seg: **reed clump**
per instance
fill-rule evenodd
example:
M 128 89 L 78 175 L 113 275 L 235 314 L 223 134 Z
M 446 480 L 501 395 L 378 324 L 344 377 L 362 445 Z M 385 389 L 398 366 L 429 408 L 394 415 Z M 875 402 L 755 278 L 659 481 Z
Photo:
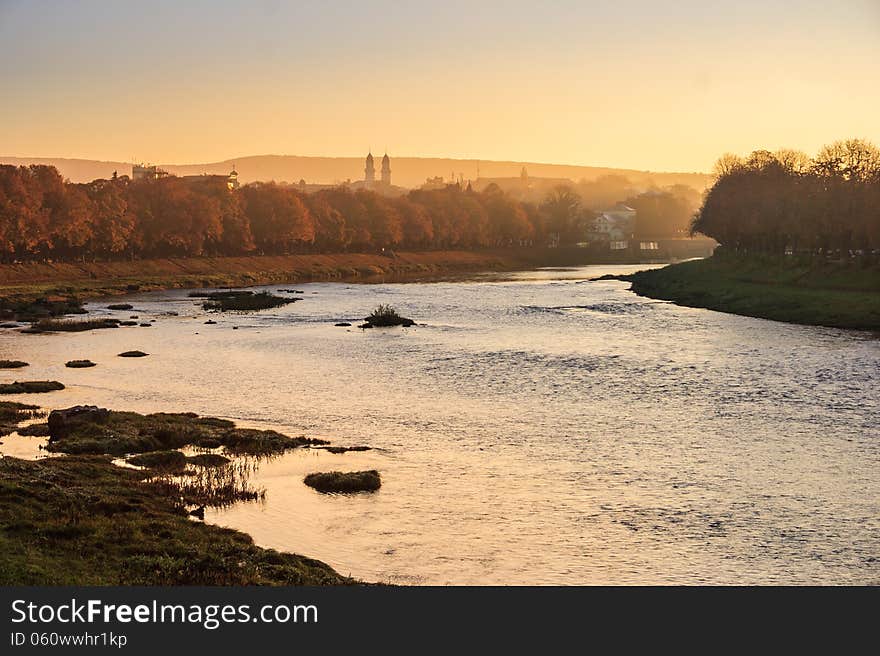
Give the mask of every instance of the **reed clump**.
M 203 505 L 217 507 L 225 507 L 239 501 L 256 501 L 265 499 L 265 488 L 254 488 L 249 481 L 250 477 L 256 470 L 256 461 L 252 459 L 239 459 L 220 466 L 186 470 L 182 476 L 162 474 L 149 480 L 155 486 L 167 497 L 178 499 L 185 505 Z
M 40 409 L 39 406 L 7 401 L 0 401 L 0 436 L 8 434 L 17 430 L 18 424 L 29 419 L 45 416 L 46 412 Z
M 363 327 L 385 327 L 402 326 L 407 327 L 415 325 L 414 320 L 402 317 L 392 306 L 381 304 L 364 319 L 365 323 Z

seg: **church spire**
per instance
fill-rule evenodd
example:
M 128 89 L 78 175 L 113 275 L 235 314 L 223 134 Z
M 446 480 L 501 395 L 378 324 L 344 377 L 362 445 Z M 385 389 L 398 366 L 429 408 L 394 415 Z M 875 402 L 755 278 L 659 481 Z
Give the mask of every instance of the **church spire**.
M 364 180 L 366 188 L 371 188 L 375 182 L 375 170 L 373 157 L 370 150 L 365 161 L 365 178 Z
M 381 172 L 381 182 L 383 187 L 387 188 L 391 186 L 391 174 L 390 159 L 386 151 L 382 159 Z

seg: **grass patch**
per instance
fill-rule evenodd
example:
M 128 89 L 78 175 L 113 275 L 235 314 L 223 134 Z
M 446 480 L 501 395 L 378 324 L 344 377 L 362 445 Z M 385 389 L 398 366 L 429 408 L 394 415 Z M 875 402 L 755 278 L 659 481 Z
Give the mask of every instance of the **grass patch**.
M 49 428 L 47 422 L 40 422 L 21 427 L 16 430 L 17 433 L 22 436 L 43 437 L 47 437 L 49 434 Z
M 19 423 L 32 418 L 40 417 L 46 414 L 39 406 L 7 401 L 0 401 L 0 436 L 16 431 Z
M 880 268 L 861 266 L 857 264 L 824 262 L 807 263 L 777 258 L 739 258 L 717 255 L 707 259 L 691 261 L 621 277 L 632 282 L 632 290 L 639 295 L 671 301 L 681 305 L 793 323 L 875 331 L 880 330 Z
M 0 384 L 0 394 L 42 393 L 65 389 L 64 385 L 57 381 L 16 381 L 16 382 L 5 384 Z
M 72 360 L 65 363 L 65 366 L 69 368 L 87 368 L 96 366 L 96 363 L 86 359 L 84 360 Z
M 168 471 L 181 471 L 186 468 L 187 460 L 186 456 L 182 452 L 175 450 L 165 450 L 145 453 L 136 455 L 128 458 L 127 462 L 132 465 L 154 469 Z
M 304 479 L 305 484 L 322 493 L 339 493 L 370 492 L 378 490 L 381 486 L 381 479 L 378 471 L 374 470 L 355 472 L 340 472 L 336 471 L 320 473 L 314 473 L 307 475 Z
M 402 326 L 407 327 L 415 325 L 415 322 L 411 319 L 400 316 L 394 308 L 389 305 L 380 305 L 375 309 L 364 320 L 369 327 L 385 327 Z
M 209 299 L 203 305 L 203 309 L 215 311 L 255 311 L 279 307 L 294 302 L 299 299 L 276 296 L 267 292 L 237 291 L 210 292 L 201 297 Z
M 131 358 L 147 357 L 149 354 L 142 351 L 136 350 L 126 351 L 118 354 L 118 357 Z
M 342 454 L 348 452 L 361 452 L 371 450 L 371 447 L 367 446 L 326 446 L 320 447 L 330 453 L 335 454 Z
M 75 297 L 53 295 L 41 297 L 33 297 L 26 294 L 24 298 L 0 298 L 0 319 L 27 322 L 35 322 L 43 319 L 72 314 L 82 314 L 87 312 Z
M 159 485 L 147 482 L 150 472 L 112 466 L 108 457 L 67 456 L 30 461 L 7 457 L 0 460 L 0 585 L 318 585 L 354 583 L 320 561 L 255 546 L 250 536 L 239 532 L 189 520 L 179 500 L 168 496 Z
M 234 454 L 269 455 L 304 446 L 326 444 L 326 441 L 302 437 L 292 438 L 275 431 L 238 428 L 231 421 L 210 417 L 200 417 L 192 413 L 157 413 L 146 415 L 130 412 L 120 412 L 93 408 L 78 411 L 64 410 L 51 412 L 48 422 L 52 430 L 48 449 L 55 452 L 123 455 L 177 449 L 190 445 L 206 448 L 224 447 L 227 452 Z
M 99 319 L 81 320 L 45 319 L 36 322 L 23 332 L 37 333 L 52 332 L 79 332 L 97 329 L 103 329 L 116 328 L 120 325 L 117 319 L 104 318 Z
M 0 360 L 0 369 L 11 369 L 22 368 L 30 365 L 28 363 L 23 361 L 15 360 Z

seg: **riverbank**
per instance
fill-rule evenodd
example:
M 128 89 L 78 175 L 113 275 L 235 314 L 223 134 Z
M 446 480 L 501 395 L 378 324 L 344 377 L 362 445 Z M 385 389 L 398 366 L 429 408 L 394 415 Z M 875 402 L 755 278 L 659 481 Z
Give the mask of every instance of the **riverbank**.
M 458 274 L 505 272 L 552 266 L 581 266 L 594 259 L 609 263 L 629 263 L 629 256 L 597 255 L 580 248 L 516 248 L 480 251 L 429 251 L 415 252 L 311 254 L 273 256 L 173 258 L 107 262 L 61 263 L 34 262 L 14 264 L 0 264 L 0 314 L 2 318 L 32 321 L 43 316 L 56 316 L 81 311 L 80 302 L 129 293 L 179 288 L 232 287 L 322 281 L 368 281 L 396 278 L 409 280 Z
M 114 466 L 109 456 L 62 456 L 33 461 L 5 457 L 0 460 L 0 585 L 330 585 L 355 583 L 322 562 L 305 557 L 258 547 L 247 534 L 188 519 L 187 513 L 158 487 L 144 482 L 148 472 Z
M 186 457 L 175 448 L 198 443 L 217 447 L 230 456 L 279 453 L 321 442 L 264 431 L 236 428 L 232 422 L 188 414 L 161 414 L 148 415 L 85 408 L 50 414 L 48 425 L 50 436 L 47 450 L 66 454 L 32 461 L 9 457 L 0 457 L 0 585 L 330 585 L 355 583 L 320 561 L 256 546 L 250 535 L 192 520 L 193 515 L 204 517 L 205 505 L 222 505 L 262 497 L 247 483 L 247 459 L 238 464 L 216 452 Z M 153 456 L 144 468 L 114 465 L 112 455 L 139 453 Z M 17 422 L 29 419 L 36 407 L 5 404 L 1 408 Z M 179 456 L 169 468 L 169 456 Z M 200 510 L 190 511 L 189 506 L 200 504 Z M 40 437 L 42 431 L 23 433 Z M 18 430 L 12 424 L 4 432 Z
M 253 285 L 429 273 L 488 270 L 509 270 L 531 265 L 531 256 L 523 250 L 474 252 L 459 251 L 403 252 L 391 255 L 355 253 L 270 256 L 144 259 L 128 261 L 71 263 L 43 263 L 37 262 L 0 265 L 0 297 L 12 300 L 23 300 L 49 295 L 76 295 L 81 299 L 163 289 Z
M 808 264 L 785 260 L 756 258 L 743 259 L 730 257 L 714 256 L 706 259 L 690 261 L 619 277 L 632 283 L 632 291 L 642 296 L 671 301 L 683 306 L 704 308 L 724 312 L 791 323 L 873 331 L 880 331 L 880 267 L 837 263 Z

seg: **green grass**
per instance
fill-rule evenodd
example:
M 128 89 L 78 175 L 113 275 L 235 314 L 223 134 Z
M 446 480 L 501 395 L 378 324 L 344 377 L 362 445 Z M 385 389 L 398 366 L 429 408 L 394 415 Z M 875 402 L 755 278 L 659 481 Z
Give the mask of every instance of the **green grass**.
M 681 305 L 793 323 L 875 331 L 880 330 L 880 268 L 849 263 L 807 263 L 781 259 L 759 258 L 740 259 L 729 256 L 714 256 L 708 259 L 691 261 L 621 277 L 632 282 L 632 290 L 640 295 L 671 301 Z
M 49 416 L 49 423 L 53 428 L 48 450 L 72 454 L 102 454 L 121 455 L 178 449 L 188 445 L 215 448 L 221 446 L 229 453 L 257 455 L 279 453 L 298 447 L 327 444 L 323 440 L 301 437 L 292 438 L 275 431 L 238 428 L 231 421 L 210 417 L 200 417 L 192 413 L 157 413 L 146 415 L 130 412 L 110 411 L 104 414 L 92 413 L 72 417 L 65 422 L 62 428 L 56 428 L 53 422 L 60 416 L 55 413 Z
M 9 434 L 17 429 L 18 424 L 26 420 L 43 416 L 46 413 L 40 409 L 39 406 L 7 401 L 0 401 L 0 436 Z
M 223 291 L 204 294 L 198 293 L 191 294 L 191 296 L 204 297 L 210 299 L 203 304 L 203 309 L 218 311 L 255 311 L 273 308 L 296 302 L 297 298 L 278 297 L 267 292 L 237 291 Z
M 47 437 L 49 434 L 49 428 L 47 423 L 42 422 L 28 425 L 17 429 L 18 434 L 22 436 L 43 437 Z
M 127 462 L 136 466 L 165 471 L 181 471 L 186 468 L 187 458 L 182 452 L 175 450 L 167 450 L 163 451 L 154 451 L 136 455 L 128 458 Z
M 379 472 L 374 470 L 355 472 L 340 472 L 336 471 L 310 474 L 304 478 L 304 483 L 322 493 L 335 493 L 370 492 L 378 490 L 381 486 L 381 480 Z
M 8 457 L 0 459 L 0 585 L 319 585 L 355 583 L 319 561 L 255 546 L 249 535 L 188 519 L 185 508 L 155 485 L 144 480 L 150 473 L 113 466 L 106 456 L 66 456 L 29 461 Z

